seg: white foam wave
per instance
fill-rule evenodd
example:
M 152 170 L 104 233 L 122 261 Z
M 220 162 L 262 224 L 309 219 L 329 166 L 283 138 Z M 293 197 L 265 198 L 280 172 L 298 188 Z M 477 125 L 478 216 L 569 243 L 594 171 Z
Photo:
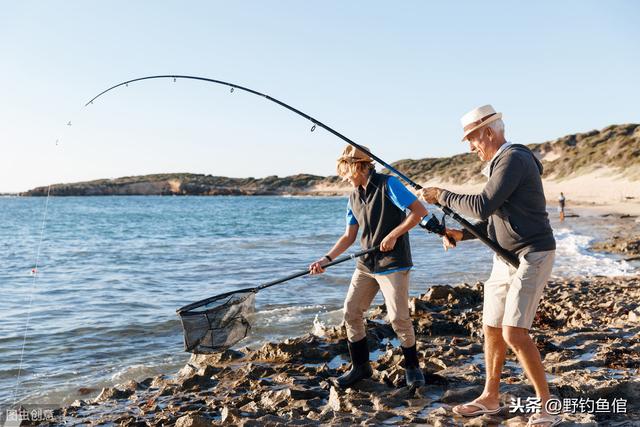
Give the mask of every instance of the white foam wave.
M 301 306 L 286 306 L 269 309 L 258 309 L 256 315 L 264 325 L 298 322 L 306 315 L 319 312 L 327 308 L 323 305 L 303 305 Z
M 616 258 L 612 256 L 591 251 L 590 247 L 593 237 L 577 233 L 567 228 L 555 229 L 556 242 L 557 246 L 554 270 L 554 275 L 563 277 L 601 275 L 604 276 L 622 276 L 634 274 L 634 268 L 627 262 Z
M 311 333 L 316 336 L 319 337 L 323 337 L 326 333 L 326 327 L 325 322 L 321 321 L 316 313 L 313 323 L 313 327 Z

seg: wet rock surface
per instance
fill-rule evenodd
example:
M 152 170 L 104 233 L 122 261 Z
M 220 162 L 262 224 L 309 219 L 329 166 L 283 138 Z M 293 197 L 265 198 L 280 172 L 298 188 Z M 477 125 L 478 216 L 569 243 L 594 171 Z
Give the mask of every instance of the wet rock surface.
M 481 392 L 484 381 L 481 317 L 483 284 L 433 287 L 426 294 L 411 300 L 412 315 L 417 333 L 417 346 L 427 384 L 415 391 L 405 387 L 401 353 L 394 333 L 386 322 L 384 306 L 375 307 L 369 312 L 368 333 L 374 376 L 347 390 L 337 389 L 332 380 L 345 371 L 348 354 L 344 329 L 340 327 L 328 328 L 322 337 L 308 335 L 278 343 L 268 343 L 257 349 L 229 350 L 217 355 L 194 355 L 186 366 L 173 377 L 162 376 L 103 390 L 96 399 L 78 402 L 57 411 L 67 425 L 162 425 L 191 426 L 235 425 L 250 426 L 303 425 L 502 425 L 513 426 L 526 424 L 528 415 L 508 411 L 512 398 L 526 399 L 535 395 L 513 354 L 509 352 L 502 379 L 502 404 L 507 407 L 498 415 L 464 419 L 451 412 L 452 406 L 471 400 Z M 640 278 L 597 278 L 556 280 L 549 283 L 536 317 L 532 334 L 542 354 L 553 394 L 561 399 L 626 399 L 626 413 L 562 413 L 565 424 L 640 425 L 640 288 Z
M 640 235 L 633 236 L 629 237 L 628 235 L 624 236 L 616 235 L 609 240 L 602 242 L 598 242 L 592 245 L 593 249 L 601 251 L 620 254 L 624 256 L 625 260 L 630 261 L 640 260 Z
M 629 215 L 622 215 L 619 220 L 624 225 L 618 225 L 613 232 L 610 238 L 604 241 L 596 241 L 590 246 L 593 250 L 611 253 L 620 254 L 627 261 L 640 261 L 640 218 Z

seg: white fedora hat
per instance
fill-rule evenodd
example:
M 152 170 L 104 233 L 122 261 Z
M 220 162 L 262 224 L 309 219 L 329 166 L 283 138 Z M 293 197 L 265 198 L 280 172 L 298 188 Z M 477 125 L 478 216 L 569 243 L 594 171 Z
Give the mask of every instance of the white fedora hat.
M 498 113 L 491 105 L 488 104 L 483 106 L 475 108 L 464 115 L 460 120 L 464 130 L 462 141 L 466 140 L 469 134 L 486 125 L 502 118 L 502 113 Z

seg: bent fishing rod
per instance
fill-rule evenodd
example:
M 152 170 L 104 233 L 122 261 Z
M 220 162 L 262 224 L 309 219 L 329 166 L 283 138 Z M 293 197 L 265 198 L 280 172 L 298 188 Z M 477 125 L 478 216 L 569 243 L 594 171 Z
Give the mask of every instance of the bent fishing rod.
M 416 190 L 421 190 L 423 187 L 362 146 L 311 116 L 279 100 L 268 95 L 246 87 L 232 83 L 219 80 L 196 76 L 182 75 L 158 75 L 141 77 L 125 81 L 112 86 L 96 95 L 85 104 L 85 108 L 103 95 L 112 90 L 122 86 L 127 86 L 131 83 L 147 80 L 172 78 L 174 82 L 179 79 L 195 80 L 218 84 L 229 87 L 231 94 L 236 89 L 262 97 L 291 111 L 308 120 L 313 124 L 311 128 L 312 133 L 317 125 L 366 154 L 400 178 Z M 519 265 L 519 259 L 515 254 L 503 248 L 496 242 L 492 240 L 475 226 L 448 207 L 435 203 L 445 214 L 450 216 L 464 228 L 490 248 L 516 269 Z M 429 220 L 423 219 L 420 225 L 428 231 L 445 236 L 444 216 L 441 224 L 433 214 Z

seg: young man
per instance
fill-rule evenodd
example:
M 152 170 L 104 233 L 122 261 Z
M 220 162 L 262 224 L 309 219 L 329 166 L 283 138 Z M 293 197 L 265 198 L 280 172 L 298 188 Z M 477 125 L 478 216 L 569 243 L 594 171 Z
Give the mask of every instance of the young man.
M 416 349 L 415 335 L 408 304 L 409 279 L 412 262 L 408 232 L 428 213 L 420 201 L 394 177 L 376 173 L 372 159 L 364 152 L 348 145 L 337 162 L 337 174 L 354 187 L 349 197 L 346 220 L 346 230 L 327 254 L 309 266 L 312 275 L 324 272 L 323 266 L 343 253 L 356 239 L 359 230 L 363 231 L 360 239 L 363 250 L 379 245 L 380 250 L 359 259 L 344 304 L 344 316 L 351 359 L 351 369 L 337 380 L 339 386 L 345 388 L 372 375 L 364 321 L 364 315 L 379 289 L 383 293 L 390 322 L 400 341 L 404 356 L 407 385 L 411 387 L 424 385 L 424 377 L 419 366 Z M 405 209 L 411 211 L 407 216 Z

